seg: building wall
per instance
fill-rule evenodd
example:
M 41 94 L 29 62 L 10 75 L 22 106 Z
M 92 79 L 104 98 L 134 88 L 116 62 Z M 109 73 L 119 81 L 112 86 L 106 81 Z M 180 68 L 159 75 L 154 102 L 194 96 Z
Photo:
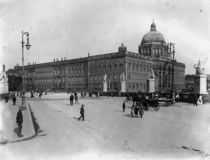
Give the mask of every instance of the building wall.
M 83 58 L 68 60 L 58 60 L 51 62 L 39 64 L 34 64 L 25 66 L 25 85 L 27 90 L 41 90 L 39 89 L 48 90 L 46 89 L 53 90 L 86 91 L 94 91 L 103 92 L 103 83 L 104 75 L 107 74 L 108 91 L 121 91 L 121 78 L 120 78 L 123 73 L 125 74 L 126 88 L 126 92 L 146 91 L 146 82 L 149 76 L 149 73 L 152 67 L 155 72 L 155 76 L 156 90 L 163 92 L 167 92 L 171 89 L 172 83 L 172 73 L 173 73 L 171 61 L 161 60 L 162 59 L 155 60 L 148 56 L 126 51 L 120 51 L 101 55 L 90 56 Z M 174 88 L 179 89 L 184 88 L 184 71 L 185 67 L 182 63 L 174 62 Z M 20 75 L 22 75 L 22 69 L 19 65 L 13 69 Z
M 146 82 L 149 76 L 150 69 L 152 66 L 152 61 L 148 59 L 132 57 L 127 57 L 126 60 L 126 73 L 125 71 L 126 79 L 126 91 L 129 92 L 133 92 L 142 91 L 146 92 Z

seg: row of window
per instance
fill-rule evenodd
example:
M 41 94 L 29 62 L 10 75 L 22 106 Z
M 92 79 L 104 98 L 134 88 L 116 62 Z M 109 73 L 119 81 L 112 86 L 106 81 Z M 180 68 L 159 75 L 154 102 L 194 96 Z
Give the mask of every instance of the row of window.
M 131 90 L 145 90 L 146 88 L 146 83 L 128 83 L 128 89 Z
M 136 71 L 140 71 L 149 72 L 151 67 L 149 64 L 138 64 L 132 63 L 134 64 L 128 63 L 128 70 Z
M 99 66 L 101 65 L 97 66 L 96 64 L 96 66 L 92 65 L 90 65 L 89 69 L 90 67 L 90 72 L 97 72 L 104 71 L 119 70 L 123 70 L 123 64 L 121 63 L 122 64 L 117 65 L 119 64 L 110 65 L 112 64 L 108 65 Z
M 135 80 L 148 79 L 148 74 L 139 74 L 133 73 L 129 73 L 128 76 L 128 80 Z

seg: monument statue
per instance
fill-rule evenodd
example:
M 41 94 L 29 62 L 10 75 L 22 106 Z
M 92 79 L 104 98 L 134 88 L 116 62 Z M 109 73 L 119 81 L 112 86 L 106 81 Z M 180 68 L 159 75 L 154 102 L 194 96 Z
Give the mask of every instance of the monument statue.
M 204 66 L 207 60 L 207 57 L 202 63 L 201 60 L 199 60 L 197 61 L 199 62 L 194 65 L 194 69 L 196 70 L 196 75 L 204 74 Z
M 107 75 L 105 73 L 104 78 L 104 83 L 108 82 L 107 81 Z
M 155 77 L 154 71 L 152 67 L 150 69 L 149 75 L 149 79 L 154 79 Z
M 207 58 L 203 61 L 200 60 L 200 59 L 197 61 L 199 62 L 194 65 L 194 69 L 196 70 L 196 75 L 194 77 L 194 91 L 193 89 L 194 94 L 199 94 L 208 95 L 207 90 L 207 76 L 208 75 L 204 74 L 204 66 L 207 60 Z
M 125 76 L 124 71 L 120 76 L 121 81 L 125 81 Z

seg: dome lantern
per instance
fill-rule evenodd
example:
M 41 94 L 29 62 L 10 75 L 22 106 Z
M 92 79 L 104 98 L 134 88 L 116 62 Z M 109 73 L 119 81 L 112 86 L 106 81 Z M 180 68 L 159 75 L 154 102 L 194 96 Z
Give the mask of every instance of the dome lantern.
M 165 39 L 164 37 L 160 32 L 156 30 L 156 26 L 154 22 L 151 24 L 150 32 L 146 33 L 143 37 L 141 43 L 141 45 L 143 45 L 147 43 L 154 43 L 152 42 L 157 43 L 165 43 Z
M 156 26 L 154 22 L 151 24 L 150 32 L 151 31 L 156 31 Z

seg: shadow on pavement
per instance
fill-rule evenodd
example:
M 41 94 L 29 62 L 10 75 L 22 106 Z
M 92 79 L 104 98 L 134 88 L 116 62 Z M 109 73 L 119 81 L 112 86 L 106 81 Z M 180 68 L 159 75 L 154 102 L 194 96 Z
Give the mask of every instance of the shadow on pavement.
M 125 114 L 122 116 L 133 118 L 135 117 L 131 116 L 131 114 Z
M 123 112 L 120 110 L 113 110 L 117 112 Z
M 79 120 L 79 118 L 77 117 L 73 117 L 74 119 Z

